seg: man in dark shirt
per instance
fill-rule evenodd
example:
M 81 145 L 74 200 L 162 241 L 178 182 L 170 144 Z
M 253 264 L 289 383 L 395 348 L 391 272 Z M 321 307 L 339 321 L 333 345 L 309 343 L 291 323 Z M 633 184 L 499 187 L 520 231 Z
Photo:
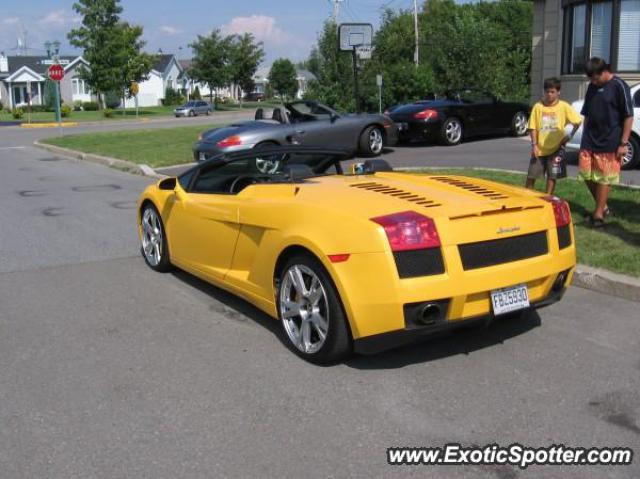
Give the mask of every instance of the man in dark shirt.
M 610 186 L 619 182 L 619 178 L 622 158 L 626 155 L 633 121 L 633 105 L 629 87 L 625 82 L 611 72 L 610 66 L 602 58 L 594 57 L 587 62 L 586 71 L 590 81 L 581 113 L 584 117 L 584 129 L 579 156 L 579 176 L 584 179 L 596 203 L 595 209 L 588 222 L 595 227 L 604 226 L 604 219 L 609 213 L 607 202 Z

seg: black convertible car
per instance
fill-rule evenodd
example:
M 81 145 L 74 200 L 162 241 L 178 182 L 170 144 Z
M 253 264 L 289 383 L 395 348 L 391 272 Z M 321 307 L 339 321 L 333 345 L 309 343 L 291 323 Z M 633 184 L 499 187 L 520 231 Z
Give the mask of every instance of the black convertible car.
M 456 145 L 466 138 L 477 135 L 483 135 L 509 132 L 515 136 L 526 135 L 529 105 L 522 103 L 503 102 L 492 95 L 475 89 L 463 89 L 448 92 L 442 96 L 432 95 L 431 99 L 418 101 L 414 103 L 392 107 L 386 112 L 396 124 L 400 141 L 420 140 L 425 141 L 439 141 L 446 145 Z

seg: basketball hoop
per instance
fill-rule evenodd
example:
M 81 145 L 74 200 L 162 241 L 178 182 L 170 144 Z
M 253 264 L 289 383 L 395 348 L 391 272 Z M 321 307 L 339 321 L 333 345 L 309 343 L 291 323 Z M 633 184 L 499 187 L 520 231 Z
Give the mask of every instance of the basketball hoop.
M 355 48 L 362 46 L 368 46 L 372 45 L 373 35 L 373 25 L 366 23 L 344 23 L 339 25 L 339 50 L 344 51 L 351 51 Z

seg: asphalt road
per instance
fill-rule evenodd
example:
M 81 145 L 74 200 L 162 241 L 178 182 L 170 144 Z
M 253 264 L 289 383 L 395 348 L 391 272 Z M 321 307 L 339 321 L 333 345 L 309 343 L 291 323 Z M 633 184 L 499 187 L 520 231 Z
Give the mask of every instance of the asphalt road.
M 9 128 L 0 129 L 0 474 L 3 479 L 282 477 L 582 478 L 587 477 L 640 478 L 640 328 L 638 304 L 572 287 L 562 302 L 519 319 L 503 320 L 484 330 L 471 330 L 372 357 L 356 357 L 340 365 L 323 368 L 304 363 L 285 349 L 277 324 L 248 304 L 183 273 L 163 274 L 153 273 L 139 257 L 134 225 L 136 196 L 149 180 L 96 165 L 56 158 L 27 144 Z M 515 442 L 536 446 L 564 443 L 575 446 L 631 446 L 637 451 L 634 465 L 613 467 L 534 467 L 523 471 L 509 466 L 423 467 L 386 465 L 387 446 L 439 446 L 451 442 L 506 445 Z M 495 143 L 519 148 L 519 140 L 505 139 Z

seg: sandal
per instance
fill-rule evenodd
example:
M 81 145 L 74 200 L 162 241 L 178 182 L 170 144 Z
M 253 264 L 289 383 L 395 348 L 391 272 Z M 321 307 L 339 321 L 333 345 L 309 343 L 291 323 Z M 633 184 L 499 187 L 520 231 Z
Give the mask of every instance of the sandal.
M 595 229 L 602 228 L 606 225 L 605 224 L 604 218 L 596 218 L 592 215 L 589 215 L 588 220 L 588 225 Z

